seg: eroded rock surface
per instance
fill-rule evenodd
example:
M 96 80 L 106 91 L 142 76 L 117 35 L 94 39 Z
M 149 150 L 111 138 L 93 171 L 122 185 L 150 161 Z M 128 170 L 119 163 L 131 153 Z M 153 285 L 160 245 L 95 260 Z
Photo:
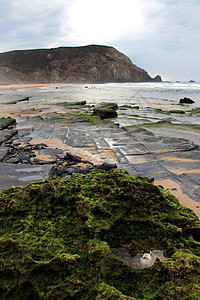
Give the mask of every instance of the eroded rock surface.
M 161 134 L 155 134 L 148 129 L 136 127 L 129 127 L 121 128 L 112 124 L 107 124 L 96 117 L 89 117 L 89 123 L 86 116 L 83 118 L 71 116 L 58 118 L 53 115 L 49 115 L 46 119 L 37 120 L 31 119 L 26 120 L 27 130 L 23 129 L 19 130 L 7 143 L 3 143 L 0 149 L 1 161 L 5 163 L 20 164 L 18 163 L 41 165 L 51 167 L 51 176 L 56 175 L 63 177 L 79 173 L 86 174 L 100 165 L 103 169 L 103 163 L 107 163 L 124 169 L 134 176 L 145 176 L 150 178 L 154 178 L 155 182 L 164 186 L 169 182 L 169 189 L 178 197 L 185 195 L 195 201 L 200 201 L 199 194 L 199 188 L 200 184 L 199 177 L 200 169 L 199 146 L 188 139 L 182 138 L 165 136 Z M 66 153 L 70 153 L 73 157 L 66 159 Z M 13 186 L 20 183 L 13 179 Z M 2 176 L 7 174 L 2 169 Z M 1 188 L 5 188 L 4 184 Z M 24 146 L 20 145 L 21 142 Z

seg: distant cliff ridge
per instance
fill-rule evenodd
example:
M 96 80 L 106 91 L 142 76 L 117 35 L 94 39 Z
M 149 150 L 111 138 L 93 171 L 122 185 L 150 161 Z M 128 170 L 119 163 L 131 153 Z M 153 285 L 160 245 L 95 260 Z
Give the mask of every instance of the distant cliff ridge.
M 48 49 L 22 50 L 0 53 L 0 84 L 33 83 L 97 83 L 120 82 L 145 82 L 162 81 L 159 75 L 154 78 L 151 78 L 146 71 L 133 64 L 129 58 L 112 47 L 95 45 L 88 45 L 90 46 L 76 47 L 63 47 Z

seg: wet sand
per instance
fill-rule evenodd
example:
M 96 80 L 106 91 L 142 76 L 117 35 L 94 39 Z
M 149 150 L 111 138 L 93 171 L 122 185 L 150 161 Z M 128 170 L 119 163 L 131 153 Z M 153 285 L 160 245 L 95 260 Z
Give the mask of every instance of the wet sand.
M 158 180 L 153 183 L 156 185 L 160 185 L 162 186 L 177 198 L 178 198 L 180 203 L 187 207 L 191 209 L 195 212 L 199 219 L 200 219 L 200 203 L 199 203 L 195 201 L 190 198 L 182 191 L 181 186 L 172 180 L 166 179 L 168 180 Z

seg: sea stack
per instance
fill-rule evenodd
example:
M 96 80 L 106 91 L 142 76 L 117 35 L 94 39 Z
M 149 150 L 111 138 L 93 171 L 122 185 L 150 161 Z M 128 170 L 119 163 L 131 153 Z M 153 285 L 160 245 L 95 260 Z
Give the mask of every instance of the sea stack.
M 147 72 L 133 64 L 129 58 L 114 48 L 109 46 L 89 45 L 90 46 L 74 47 L 63 47 L 48 49 L 20 50 L 0 53 L 0 84 L 35 83 L 98 83 L 121 82 L 156 82 L 163 81 L 159 75 L 152 79 Z

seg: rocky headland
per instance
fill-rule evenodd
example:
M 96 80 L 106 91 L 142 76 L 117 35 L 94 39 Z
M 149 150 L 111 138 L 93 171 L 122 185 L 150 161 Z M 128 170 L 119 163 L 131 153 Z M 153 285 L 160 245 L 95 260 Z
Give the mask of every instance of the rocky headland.
M 28 84 L 33 83 L 97 83 L 120 82 L 142 82 L 163 81 L 159 75 L 152 79 L 147 72 L 133 64 L 129 58 L 111 46 L 89 45 L 89 46 L 77 47 L 64 47 L 48 49 L 22 50 L 0 53 L 0 84 L 15 84 L 24 83 Z

